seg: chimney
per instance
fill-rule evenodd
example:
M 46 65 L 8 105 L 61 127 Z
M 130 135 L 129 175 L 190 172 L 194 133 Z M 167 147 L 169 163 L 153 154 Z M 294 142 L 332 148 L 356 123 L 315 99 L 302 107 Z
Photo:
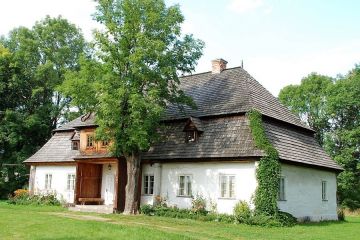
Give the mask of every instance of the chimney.
M 216 59 L 211 61 L 212 65 L 212 73 L 215 74 L 220 73 L 224 70 L 226 69 L 227 60 L 226 62 L 224 59 L 220 58 L 221 59 Z

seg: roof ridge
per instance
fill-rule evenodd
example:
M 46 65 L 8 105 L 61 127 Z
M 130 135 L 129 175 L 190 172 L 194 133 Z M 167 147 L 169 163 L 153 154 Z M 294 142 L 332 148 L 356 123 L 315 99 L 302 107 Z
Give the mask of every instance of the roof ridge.
M 194 76 L 199 75 L 211 73 L 213 71 L 205 71 L 207 72 L 203 72 L 191 74 L 178 77 L 181 79 L 181 78 L 185 78 Z M 240 66 L 237 66 L 235 67 L 227 68 L 222 71 L 223 72 L 227 71 L 228 70 L 238 69 L 236 68 L 244 69 Z

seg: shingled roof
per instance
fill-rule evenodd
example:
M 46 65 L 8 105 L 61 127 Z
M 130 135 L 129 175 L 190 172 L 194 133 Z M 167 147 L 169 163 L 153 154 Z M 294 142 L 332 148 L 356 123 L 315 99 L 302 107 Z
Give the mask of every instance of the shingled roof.
M 74 133 L 73 131 L 67 131 L 63 132 L 56 132 L 46 144 L 31 157 L 24 161 L 26 163 L 49 162 L 74 162 L 74 157 L 79 154 L 79 150 L 72 150 L 71 145 L 71 139 Z
M 181 78 L 181 88 L 187 96 L 191 96 L 196 104 L 197 109 L 192 109 L 185 106 L 183 111 L 180 111 L 178 106 L 175 105 L 169 106 L 165 119 L 179 119 L 188 118 L 189 116 L 198 117 L 226 115 L 249 112 L 252 109 L 258 109 L 264 115 L 310 130 L 312 130 L 296 116 L 284 106 L 268 91 L 240 66 L 232 69 L 227 69 L 218 74 L 214 74 L 211 72 L 193 75 Z
M 186 123 L 186 120 L 168 123 L 161 134 L 162 140 L 150 148 L 149 152 L 143 154 L 144 159 L 154 160 L 169 159 L 214 158 L 244 157 L 255 156 L 262 156 L 262 151 L 256 148 L 253 141 L 247 118 L 244 115 L 242 116 L 210 119 L 206 120 L 202 120 L 202 127 L 203 133 L 200 134 L 198 141 L 189 143 L 185 143 L 185 136 L 183 130 Z

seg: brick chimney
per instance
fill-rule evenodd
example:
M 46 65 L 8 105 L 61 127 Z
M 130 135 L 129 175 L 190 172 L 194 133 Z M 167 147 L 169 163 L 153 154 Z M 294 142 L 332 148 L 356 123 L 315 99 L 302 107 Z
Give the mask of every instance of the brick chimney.
M 211 61 L 212 65 L 212 73 L 215 74 L 221 73 L 222 71 L 226 69 L 227 60 L 226 62 L 224 59 L 220 58 L 221 59 L 216 59 Z

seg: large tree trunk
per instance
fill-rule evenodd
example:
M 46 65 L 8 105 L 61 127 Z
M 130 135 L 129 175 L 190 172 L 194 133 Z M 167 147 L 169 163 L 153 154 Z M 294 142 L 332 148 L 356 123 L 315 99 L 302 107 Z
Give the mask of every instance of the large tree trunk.
M 125 206 L 124 211 L 123 213 L 128 215 L 132 214 L 136 214 L 138 213 L 139 199 L 139 183 L 140 167 L 141 157 L 139 152 L 132 152 L 132 154 L 124 154 L 127 164 L 127 183 L 125 191 Z

